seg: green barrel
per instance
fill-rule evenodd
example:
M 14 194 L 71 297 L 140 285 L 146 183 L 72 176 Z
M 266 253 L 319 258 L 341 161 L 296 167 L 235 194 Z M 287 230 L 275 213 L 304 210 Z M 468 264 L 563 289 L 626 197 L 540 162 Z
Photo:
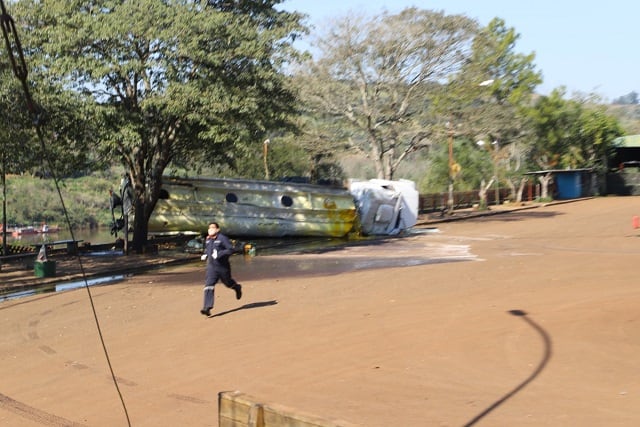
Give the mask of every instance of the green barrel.
M 56 273 L 56 261 L 36 261 L 34 264 L 34 270 L 35 276 L 40 278 L 47 277 L 55 277 Z

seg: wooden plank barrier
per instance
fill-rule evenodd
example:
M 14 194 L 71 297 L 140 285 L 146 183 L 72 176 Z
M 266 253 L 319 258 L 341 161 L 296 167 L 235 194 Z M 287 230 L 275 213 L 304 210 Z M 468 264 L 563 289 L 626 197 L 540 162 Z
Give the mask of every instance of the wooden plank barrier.
M 237 391 L 225 391 L 218 394 L 219 417 L 219 427 L 357 427 L 357 425 L 346 421 L 334 419 L 327 419 L 305 413 L 277 404 L 261 402 L 256 398 Z

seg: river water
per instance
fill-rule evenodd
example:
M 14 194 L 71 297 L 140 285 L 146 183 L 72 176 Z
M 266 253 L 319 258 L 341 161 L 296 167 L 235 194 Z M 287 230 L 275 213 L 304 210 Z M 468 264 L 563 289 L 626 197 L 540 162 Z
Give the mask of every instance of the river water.
M 233 236 L 229 236 L 238 247 L 242 248 L 244 244 L 249 242 L 260 249 L 261 253 L 277 254 L 291 252 L 292 248 L 296 250 L 313 249 L 332 247 L 343 244 L 347 241 L 345 238 L 325 238 L 321 237 L 309 238 L 304 237 L 296 238 L 258 238 L 254 239 L 244 238 L 236 238 Z M 9 245 L 27 246 L 63 240 L 69 240 L 73 237 L 84 244 L 89 243 L 93 245 L 115 243 L 116 236 L 112 235 L 109 229 L 105 228 L 89 230 L 89 229 L 74 230 L 73 235 L 67 230 L 60 228 L 59 232 L 46 233 L 28 234 L 15 237 L 8 232 L 7 235 L 7 241 Z M 124 234 L 121 230 L 117 236 L 117 238 L 124 238 Z M 0 243 L 2 234 L 0 231 Z M 133 237 L 131 232 L 129 238 Z M 154 235 L 150 234 L 150 238 Z

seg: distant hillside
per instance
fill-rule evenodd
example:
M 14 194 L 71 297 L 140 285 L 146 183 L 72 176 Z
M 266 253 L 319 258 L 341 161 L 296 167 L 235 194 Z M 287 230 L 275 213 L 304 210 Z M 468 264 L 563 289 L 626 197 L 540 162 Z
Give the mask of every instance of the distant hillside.
M 6 216 L 8 225 L 31 225 L 45 222 L 55 224 L 62 224 L 66 222 L 61 202 L 53 180 L 28 176 L 8 175 L 6 179 Z M 73 227 L 86 228 L 93 228 L 110 225 L 111 221 L 109 202 L 109 189 L 113 188 L 117 192 L 119 181 L 118 174 L 107 171 L 93 174 L 87 177 L 64 179 L 60 181 L 61 194 Z

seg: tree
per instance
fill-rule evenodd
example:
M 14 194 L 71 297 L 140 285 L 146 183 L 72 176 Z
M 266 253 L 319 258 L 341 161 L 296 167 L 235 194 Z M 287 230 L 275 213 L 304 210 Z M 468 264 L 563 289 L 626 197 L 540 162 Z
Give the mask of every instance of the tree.
M 606 113 L 605 105 L 583 104 L 583 107 L 577 132 L 579 139 L 579 145 L 584 160 L 582 167 L 592 168 L 601 178 L 601 191 L 606 192 L 606 180 L 609 164 L 609 160 L 615 155 L 614 142 L 615 139 L 626 134 L 618 120 L 614 117 Z
M 300 97 L 310 104 L 312 109 L 334 118 L 336 125 L 352 136 L 345 141 L 350 149 L 366 155 L 374 165 L 377 178 L 392 179 L 399 165 L 412 152 L 430 147 L 432 134 L 432 120 L 429 116 L 429 93 L 432 87 L 439 85 L 450 74 L 460 69 L 469 56 L 472 39 L 477 30 L 477 22 L 461 15 L 445 15 L 444 13 L 408 8 L 395 15 L 385 13 L 378 17 L 350 16 L 337 20 L 331 29 L 314 43 L 319 52 L 316 59 L 310 59 L 299 71 L 305 82 Z
M 493 167 L 485 177 L 490 182 L 495 181 L 498 186 L 502 181 L 510 188 L 513 198 L 519 200 L 525 180 L 522 175 L 526 170 L 526 156 L 528 152 L 529 126 L 523 106 L 529 106 L 535 89 L 542 81 L 541 73 L 535 70 L 535 53 L 525 54 L 515 52 L 516 43 L 520 36 L 501 19 L 495 17 L 486 27 L 481 29 L 473 41 L 471 56 L 459 73 L 453 75 L 440 96 L 434 100 L 434 106 L 444 118 L 453 122 L 456 138 L 465 137 L 474 141 L 486 141 L 490 151 Z
M 533 161 L 543 170 L 560 169 L 593 168 L 601 173 L 606 172 L 608 155 L 612 147 L 613 140 L 624 133 L 615 117 L 607 115 L 603 106 L 595 106 L 583 100 L 565 100 L 563 87 L 555 90 L 548 96 L 542 96 L 528 112 L 534 127 L 534 136 L 531 154 Z M 551 179 L 551 174 L 546 174 L 539 178 L 543 186 L 542 197 L 547 197 L 547 186 Z
M 134 192 L 134 249 L 141 252 L 147 237 L 147 223 L 160 194 L 163 173 L 170 164 L 181 166 L 214 162 L 232 165 L 250 143 L 261 142 L 268 129 L 288 126 L 288 115 L 294 111 L 295 99 L 280 68 L 295 55 L 290 43 L 303 29 L 300 24 L 301 15 L 274 10 L 280 0 L 244 1 L 113 1 L 21 0 L 18 4 L 24 32 L 29 34 L 29 57 L 42 80 L 58 82 L 66 87 L 91 96 L 100 107 L 100 115 L 103 125 L 100 147 L 106 157 L 120 159 L 132 181 Z
M 628 135 L 640 134 L 640 105 L 610 105 L 605 109 L 610 116 L 616 117 L 625 130 Z
M 286 178 L 306 176 L 307 172 L 311 169 L 304 149 L 295 142 L 283 137 L 266 139 L 261 148 L 252 156 L 246 156 L 238 160 L 238 166 L 244 177 L 252 179 L 270 179 L 281 180 Z
M 292 81 L 297 92 L 303 94 L 300 101 L 299 114 L 296 118 L 296 132 L 280 136 L 279 141 L 274 145 L 276 149 L 285 143 L 290 146 L 297 146 L 299 150 L 297 154 L 299 159 L 304 159 L 304 164 L 308 166 L 306 175 L 312 183 L 333 182 L 342 181 L 344 178 L 342 169 L 339 163 L 339 156 L 349 150 L 350 132 L 351 128 L 344 127 L 325 111 L 309 102 L 304 98 L 309 81 L 300 75 L 294 75 Z
M 542 170 L 549 170 L 561 167 L 561 155 L 566 152 L 571 140 L 571 128 L 578 118 L 578 112 L 575 104 L 564 99 L 564 90 L 560 88 L 553 91 L 550 95 L 539 98 L 529 112 L 534 128 L 534 136 L 530 154 L 537 167 Z M 538 176 L 542 188 L 541 195 L 543 199 L 548 198 L 548 187 L 552 179 L 552 174 L 548 172 Z M 565 155 L 565 161 L 569 158 Z
M 0 116 L 0 150 L 0 179 L 2 206 L 2 218 L 0 219 L 2 226 L 1 236 L 2 242 L 2 254 L 7 255 L 7 220 L 8 216 L 7 207 L 7 184 L 6 177 L 9 172 L 18 169 L 18 165 L 23 159 L 22 153 L 24 145 L 19 143 L 24 137 L 22 130 L 21 122 L 27 122 L 24 119 L 26 111 L 19 108 L 21 99 L 18 95 L 17 80 L 14 80 L 9 69 L 2 66 L 2 62 L 0 62 L 0 111 L 4 112 Z
M 628 94 L 615 99 L 612 103 L 613 104 L 628 105 L 635 105 L 639 104 L 639 96 L 637 92 L 633 91 Z
M 2 148 L 4 173 L 18 173 L 27 169 L 33 166 L 32 150 L 29 149 L 29 144 L 26 143 L 32 135 L 29 131 L 30 127 L 30 122 L 26 104 L 17 80 L 9 70 L 0 71 L 0 110 L 2 113 L 0 116 L 0 143 Z

